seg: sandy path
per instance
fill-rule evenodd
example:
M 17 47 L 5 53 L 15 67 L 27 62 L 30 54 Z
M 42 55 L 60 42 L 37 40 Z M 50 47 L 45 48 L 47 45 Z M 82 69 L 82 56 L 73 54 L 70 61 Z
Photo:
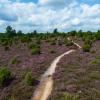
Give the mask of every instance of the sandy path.
M 47 100 L 47 99 L 51 93 L 53 87 L 51 86 L 53 86 L 53 82 L 52 77 L 48 77 L 50 78 L 47 77 L 43 78 L 40 82 L 40 84 L 36 90 L 32 99 L 33 100 Z
M 49 68 L 47 70 L 43 75 L 41 78 L 40 83 L 35 92 L 33 96 L 32 100 L 47 100 L 49 96 L 50 95 L 53 88 L 53 81 L 52 76 L 54 72 L 55 74 L 55 70 L 57 66 L 57 64 L 63 56 L 67 55 L 73 52 L 75 52 L 75 50 L 70 50 L 57 57 L 55 59 L 51 64 Z M 81 46 L 80 46 L 76 43 L 72 41 L 78 48 L 81 48 Z

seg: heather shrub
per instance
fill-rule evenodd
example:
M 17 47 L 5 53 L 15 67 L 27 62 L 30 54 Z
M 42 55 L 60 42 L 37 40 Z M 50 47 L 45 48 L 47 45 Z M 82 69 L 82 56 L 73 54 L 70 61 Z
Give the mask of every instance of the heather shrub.
M 92 45 L 92 40 L 90 39 L 85 39 L 84 43 L 87 44 Z
M 32 72 L 27 72 L 25 76 L 25 79 L 24 80 L 26 84 L 31 86 L 32 85 L 34 84 L 35 80 L 33 77 Z
M 13 59 L 12 57 L 11 64 L 17 64 L 21 62 L 15 57 Z
M 90 52 L 91 46 L 88 44 L 84 44 L 83 47 L 82 47 L 84 52 Z
M 40 47 L 38 44 L 30 43 L 28 46 L 29 49 L 37 48 L 41 48 Z
M 72 46 L 73 44 L 73 42 L 68 40 L 65 42 L 66 47 L 67 46 Z
M 42 53 L 40 52 L 40 48 L 35 48 L 37 47 L 31 49 L 31 54 L 33 55 Z
M 26 43 L 25 42 L 27 43 L 31 41 L 30 37 L 26 36 L 21 36 L 20 39 L 22 43 Z
M 10 70 L 6 67 L 2 67 L 1 69 L 0 67 L 0 86 L 4 86 L 7 85 L 7 84 L 11 79 L 12 78 Z
M 12 39 L 8 38 L 2 38 L 1 41 L 1 45 L 4 46 L 11 46 L 12 44 Z
M 40 54 L 41 53 L 40 49 L 40 45 L 31 43 L 27 46 L 31 49 L 31 53 L 32 55 L 36 54 Z

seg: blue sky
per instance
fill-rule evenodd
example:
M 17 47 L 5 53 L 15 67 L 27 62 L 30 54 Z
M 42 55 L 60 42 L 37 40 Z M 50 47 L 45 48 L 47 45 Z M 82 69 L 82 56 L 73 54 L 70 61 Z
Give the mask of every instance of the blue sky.
M 28 2 L 32 2 L 37 3 L 39 1 L 37 0 L 11 0 L 14 2 L 18 1 L 28 3 Z
M 52 31 L 54 28 L 58 28 L 59 31 L 64 31 L 79 30 L 90 31 L 88 30 L 94 31 L 98 31 L 96 30 L 100 29 L 100 0 L 0 0 L 0 30 L 1 32 L 4 31 L 6 26 L 9 25 L 10 25 L 17 30 L 21 30 L 25 32 L 28 32 L 36 30 L 40 32 Z
M 100 0 L 76 0 L 80 3 L 86 3 L 90 5 L 92 5 L 96 3 L 100 3 Z M 37 0 L 19 0 L 21 2 L 27 2 L 25 3 L 29 2 L 33 2 L 37 3 L 39 1 Z M 11 0 L 15 2 L 18 0 L 13 0 Z

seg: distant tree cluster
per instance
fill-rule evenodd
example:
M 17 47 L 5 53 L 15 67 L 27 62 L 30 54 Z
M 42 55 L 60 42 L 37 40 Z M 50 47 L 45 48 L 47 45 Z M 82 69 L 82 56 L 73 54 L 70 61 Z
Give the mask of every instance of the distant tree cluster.
M 74 44 L 70 41 L 68 41 L 66 37 L 70 36 L 73 37 L 81 38 L 84 42 L 83 49 L 83 51 L 88 52 L 89 52 L 92 46 L 92 43 L 97 40 L 100 40 L 100 30 L 99 30 L 96 32 L 87 31 L 89 32 L 83 32 L 82 30 L 78 31 L 73 31 L 65 33 L 63 32 L 58 32 L 58 30 L 59 29 L 55 28 L 52 33 L 46 32 L 48 33 L 38 33 L 37 30 L 35 30 L 32 32 L 26 34 L 19 30 L 20 31 L 17 31 L 10 26 L 7 26 L 6 29 L 5 33 L 0 33 L 0 44 L 4 46 L 5 48 L 5 50 L 9 50 L 11 45 L 18 40 L 19 40 L 23 43 L 29 43 L 33 41 L 33 37 L 35 41 L 35 45 L 38 45 L 38 47 L 35 46 L 34 49 L 32 46 L 31 50 L 32 54 L 39 54 L 40 52 L 40 45 L 42 40 L 46 40 L 45 41 L 50 43 L 52 45 L 57 45 L 55 44 L 61 45 L 65 44 L 66 46 L 70 46 Z

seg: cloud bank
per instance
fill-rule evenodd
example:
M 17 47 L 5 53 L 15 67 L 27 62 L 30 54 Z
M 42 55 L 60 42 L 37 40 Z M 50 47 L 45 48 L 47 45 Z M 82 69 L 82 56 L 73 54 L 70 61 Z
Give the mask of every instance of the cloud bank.
M 55 28 L 58 28 L 59 31 L 65 31 L 76 30 L 80 30 L 89 31 L 87 30 L 95 31 L 99 29 L 100 29 L 100 3 L 95 3 L 91 5 L 89 3 L 79 2 L 79 0 L 40 0 L 36 3 L 32 2 L 25 3 L 27 2 L 20 2 L 20 0 L 13 1 L 9 0 L 0 0 L 0 31 L 4 31 L 4 30 L 7 25 L 11 25 L 12 26 L 17 30 L 21 30 L 25 32 L 29 32 L 35 30 L 40 31 L 38 32 L 51 31 Z

